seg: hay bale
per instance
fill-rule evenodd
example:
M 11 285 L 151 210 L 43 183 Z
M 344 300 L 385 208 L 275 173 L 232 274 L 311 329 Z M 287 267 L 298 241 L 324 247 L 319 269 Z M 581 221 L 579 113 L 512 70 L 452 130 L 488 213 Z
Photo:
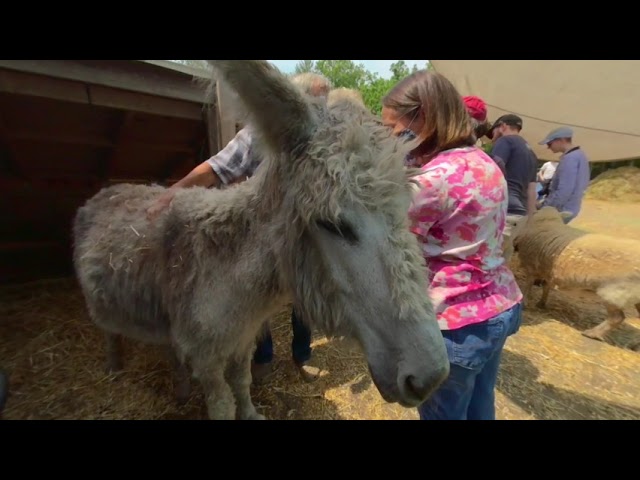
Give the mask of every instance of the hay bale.
M 640 168 L 632 166 L 626 166 L 618 168 L 607 170 L 592 180 L 585 194 L 585 198 L 597 200 L 614 200 L 626 202 L 640 202 Z

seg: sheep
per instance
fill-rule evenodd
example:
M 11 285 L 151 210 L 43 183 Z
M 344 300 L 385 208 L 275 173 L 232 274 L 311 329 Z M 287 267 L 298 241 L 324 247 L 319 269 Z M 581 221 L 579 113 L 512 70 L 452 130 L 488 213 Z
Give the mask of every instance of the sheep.
M 543 281 L 543 293 L 537 305 L 540 309 L 545 307 L 551 288 L 585 290 L 597 294 L 604 302 L 607 312 L 607 319 L 595 327 L 582 332 L 583 336 L 602 341 L 608 333 L 622 324 L 625 318 L 624 309 L 629 306 L 634 306 L 640 315 L 640 241 L 608 235 L 589 233 L 564 224 L 563 217 L 571 213 L 560 212 L 552 207 L 543 207 L 534 214 L 529 222 L 513 240 L 526 275 L 526 282 L 523 290 L 525 299 L 529 299 L 535 281 L 539 280 Z
M 117 184 L 101 190 L 78 210 L 74 224 L 74 265 L 91 320 L 106 332 L 108 349 L 119 336 L 170 346 L 180 364 L 188 364 L 205 391 L 209 419 L 262 419 L 250 397 L 250 360 L 256 337 L 269 318 L 291 303 L 315 331 L 357 339 L 365 354 L 373 381 L 384 400 L 409 408 L 421 404 L 448 375 L 450 363 L 428 294 L 427 271 L 416 238 L 409 232 L 407 211 L 411 200 L 411 176 L 416 172 L 404 168 L 403 159 L 411 145 L 400 142 L 374 116 L 348 108 L 329 107 L 326 99 L 308 97 L 267 61 L 215 61 L 211 61 L 215 81 L 226 82 L 246 113 L 264 162 L 253 177 L 229 189 L 219 190 L 197 187 L 179 190 L 169 208 L 150 223 L 144 212 L 165 189 L 156 185 Z

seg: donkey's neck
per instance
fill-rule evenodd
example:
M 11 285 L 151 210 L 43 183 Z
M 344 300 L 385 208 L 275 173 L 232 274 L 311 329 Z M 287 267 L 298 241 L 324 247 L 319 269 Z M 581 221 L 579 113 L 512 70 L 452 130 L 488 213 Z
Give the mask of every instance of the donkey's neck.
M 236 185 L 223 189 L 190 188 L 179 191 L 173 200 L 172 209 L 175 215 L 195 232 L 208 238 L 215 245 L 220 247 L 229 246 L 236 248 L 241 244 L 255 241 L 254 234 L 260 238 L 259 244 L 268 246 L 270 227 L 278 209 L 274 202 L 279 203 L 277 196 L 270 195 L 269 199 L 265 198 L 265 178 L 260 176 L 255 176 L 248 180 Z
M 278 243 L 273 226 L 282 224 L 278 220 L 279 210 L 267 208 L 262 200 L 259 185 L 255 177 L 245 182 L 224 190 L 208 189 L 201 187 L 182 189 L 175 196 L 163 230 L 164 254 L 168 266 L 179 265 L 199 274 L 186 281 L 214 282 L 221 279 L 228 283 L 227 290 L 231 304 L 246 302 L 256 314 L 270 312 L 288 303 L 290 296 L 283 280 L 280 264 L 281 254 L 278 250 Z M 166 274 L 171 276 L 171 268 L 163 268 Z M 182 284 L 180 288 L 196 288 Z

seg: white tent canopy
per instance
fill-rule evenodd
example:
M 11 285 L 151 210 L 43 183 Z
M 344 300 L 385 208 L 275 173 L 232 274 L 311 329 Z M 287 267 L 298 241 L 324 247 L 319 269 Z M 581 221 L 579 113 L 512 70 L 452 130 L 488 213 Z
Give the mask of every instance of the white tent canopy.
M 640 157 L 640 61 L 630 60 L 431 60 L 433 67 L 452 81 L 462 95 L 478 95 L 488 104 L 489 121 L 493 121 L 505 113 L 515 113 L 523 119 L 523 129 L 521 134 L 531 145 L 541 160 L 553 160 L 559 158 L 545 147 L 537 145 L 549 131 L 560 126 L 570 126 L 574 131 L 574 144 L 582 146 L 592 162 L 624 160 Z

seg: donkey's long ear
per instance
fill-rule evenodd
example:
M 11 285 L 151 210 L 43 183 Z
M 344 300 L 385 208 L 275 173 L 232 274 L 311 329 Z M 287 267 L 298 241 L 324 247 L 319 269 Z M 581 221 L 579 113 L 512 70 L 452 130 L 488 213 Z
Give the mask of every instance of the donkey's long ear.
M 299 90 L 281 73 L 267 61 L 255 60 L 209 60 L 217 80 L 225 82 L 237 94 L 247 110 L 251 122 L 265 140 L 268 146 L 276 152 L 290 152 L 302 143 L 306 143 L 312 134 L 316 123 L 312 110 Z

